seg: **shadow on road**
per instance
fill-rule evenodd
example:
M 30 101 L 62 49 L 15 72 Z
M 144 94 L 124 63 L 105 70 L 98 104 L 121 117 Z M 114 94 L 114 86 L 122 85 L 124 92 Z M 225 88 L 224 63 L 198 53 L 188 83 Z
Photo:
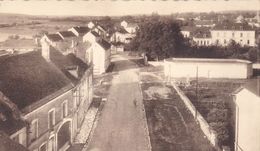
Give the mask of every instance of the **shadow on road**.
M 135 68 L 145 67 L 144 60 L 142 59 L 137 58 L 139 59 L 135 59 L 123 60 L 113 61 L 108 69 L 108 72 L 116 72 L 123 71 L 131 69 L 137 69 Z M 131 62 L 133 63 L 129 63 L 129 61 Z

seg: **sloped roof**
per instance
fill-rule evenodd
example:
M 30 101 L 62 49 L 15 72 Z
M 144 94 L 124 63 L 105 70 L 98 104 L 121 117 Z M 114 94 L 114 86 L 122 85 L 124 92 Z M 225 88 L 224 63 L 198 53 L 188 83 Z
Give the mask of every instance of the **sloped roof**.
M 237 30 L 242 31 L 247 30 L 251 31 L 251 30 L 253 31 L 254 29 L 250 26 L 248 24 L 238 23 L 221 23 L 223 24 L 218 24 L 212 29 L 215 30 Z
M 76 35 L 71 31 L 59 31 L 60 34 L 64 37 L 75 37 Z
M 0 150 L 3 151 L 19 151 L 17 150 L 22 151 L 29 151 L 29 150 L 25 148 L 25 147 L 18 143 L 10 139 L 9 136 L 4 133 L 5 132 L 0 131 Z
M 75 26 L 77 27 L 73 27 L 78 33 L 83 34 L 84 34 L 90 31 L 91 30 L 87 27 L 83 26 Z
M 118 27 L 117 32 L 124 34 L 127 34 L 128 32 L 123 28 L 119 28 Z
M 58 34 L 47 34 L 45 35 L 49 38 L 48 39 L 54 42 L 61 41 L 63 40 L 61 36 Z
M 192 37 L 197 38 L 211 38 L 211 33 L 208 31 L 201 31 L 194 33 L 194 36 Z
M 97 39 L 97 42 L 100 46 L 106 50 L 110 49 L 111 45 L 110 43 L 103 39 L 99 39 L 98 41 Z
M 248 83 L 247 83 L 242 87 L 248 90 L 256 95 L 260 97 L 260 77 L 254 79 L 250 79 Z M 259 100 L 260 102 L 260 99 Z
M 100 35 L 95 31 L 91 31 L 92 34 L 96 37 L 100 37 Z
M 50 63 L 47 62 L 41 55 L 40 51 L 29 52 L 24 54 L 1 58 L 0 59 L 0 91 L 12 101 L 20 110 L 59 90 L 66 86 L 71 84 L 71 81 L 56 67 Z
M 136 23 L 129 23 L 128 22 L 127 27 L 133 28 L 137 28 L 138 26 L 138 24 Z
M 50 53 L 50 59 L 71 81 L 71 82 L 75 83 L 78 82 L 83 75 L 87 69 L 88 68 L 87 64 L 85 64 L 82 60 L 78 58 L 73 54 L 64 55 L 60 52 L 54 48 L 52 47 L 51 46 Z M 68 68 L 70 68 L 71 67 L 78 67 L 79 74 L 79 78 L 77 78 L 73 76 L 68 72 Z
M 181 31 L 190 31 L 190 32 L 194 31 L 196 27 L 190 26 L 182 26 L 181 29 Z

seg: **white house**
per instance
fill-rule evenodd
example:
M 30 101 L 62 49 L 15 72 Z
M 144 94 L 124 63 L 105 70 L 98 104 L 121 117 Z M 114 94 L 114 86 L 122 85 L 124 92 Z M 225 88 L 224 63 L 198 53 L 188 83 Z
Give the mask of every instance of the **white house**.
M 260 80 L 259 78 L 257 79 L 253 79 L 251 80 L 244 86 L 237 91 L 234 96 L 234 101 L 236 105 L 236 118 L 235 137 L 235 151 L 259 151 L 260 149 L 260 142 L 259 144 L 260 136 Z
M 212 43 L 212 38 L 210 32 L 199 32 L 197 33 L 193 36 L 193 40 L 196 44 L 198 46 L 210 46 Z
M 184 37 L 186 38 L 190 38 L 191 36 L 191 34 L 194 29 L 194 27 L 186 26 L 182 26 L 181 28 L 181 32 Z
M 138 29 L 138 27 L 137 23 L 127 23 L 126 21 L 122 21 L 121 24 L 122 28 L 123 26 L 124 28 L 128 33 L 135 34 L 137 29 Z
M 63 42 L 63 38 L 58 34 L 43 34 L 45 35 L 41 38 L 40 42 L 45 42 L 46 40 L 49 44 L 50 43 L 51 46 L 56 47 L 62 43 Z
M 110 64 L 111 46 L 112 45 L 105 40 L 100 37 L 95 31 L 92 31 L 83 36 L 83 42 L 90 43 L 90 47 L 85 51 L 87 51 L 86 55 L 87 54 L 92 56 L 85 56 L 87 57 L 91 57 L 92 59 L 93 67 L 93 71 L 95 75 L 105 73 L 108 68 Z
M 214 59 L 194 58 L 170 58 L 164 60 L 164 73 L 166 77 L 170 79 L 173 78 L 193 78 L 199 76 L 197 77 L 210 78 L 219 78 L 240 79 L 245 79 L 251 77 L 253 73 L 252 64 L 250 61 L 243 60 L 237 59 Z
M 256 46 L 255 39 L 255 30 L 253 29 L 249 26 L 241 24 L 223 24 L 215 26 L 211 31 L 212 41 L 212 43 L 213 43 L 217 45 L 226 46 L 228 45 L 231 40 L 233 40 L 237 43 L 238 43 L 242 46 L 248 45 L 249 46 Z
M 128 43 L 134 38 L 135 34 L 131 34 L 127 32 L 124 28 L 122 28 L 118 29 L 115 33 L 113 33 L 110 39 L 111 42 L 115 42 Z
M 88 26 L 89 29 L 91 29 L 95 27 L 95 24 L 91 21 L 90 21 L 87 26 Z

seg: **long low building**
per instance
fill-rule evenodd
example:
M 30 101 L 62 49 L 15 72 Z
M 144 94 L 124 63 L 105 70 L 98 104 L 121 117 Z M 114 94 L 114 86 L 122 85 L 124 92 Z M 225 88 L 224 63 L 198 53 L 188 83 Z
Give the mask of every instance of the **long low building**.
M 251 77 L 253 73 L 252 64 L 252 62 L 246 60 L 234 59 L 215 59 L 193 58 L 170 58 L 164 60 L 164 72 L 166 77 L 175 78 L 193 78 L 199 76 L 197 77 L 212 78 L 219 78 L 240 79 L 245 79 Z

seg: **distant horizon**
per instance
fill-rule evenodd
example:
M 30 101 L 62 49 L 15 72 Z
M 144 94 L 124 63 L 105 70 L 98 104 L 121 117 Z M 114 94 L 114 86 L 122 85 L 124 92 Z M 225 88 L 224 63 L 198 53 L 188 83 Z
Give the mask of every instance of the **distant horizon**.
M 241 11 L 260 11 L 260 2 L 257 0 L 228 0 L 230 1 L 222 0 L 217 1 L 209 0 L 205 0 L 197 1 L 193 0 L 185 1 L 124 1 L 110 1 L 107 0 L 103 1 L 14 1 L 0 1 L 0 13 L 15 14 L 20 15 L 43 16 L 62 16 L 66 17 L 71 16 L 87 16 L 91 17 L 100 16 L 106 16 L 117 17 L 130 15 L 134 16 L 139 15 L 149 15 L 153 13 L 156 13 L 160 15 L 169 15 L 179 13 L 193 13 L 216 12 Z

